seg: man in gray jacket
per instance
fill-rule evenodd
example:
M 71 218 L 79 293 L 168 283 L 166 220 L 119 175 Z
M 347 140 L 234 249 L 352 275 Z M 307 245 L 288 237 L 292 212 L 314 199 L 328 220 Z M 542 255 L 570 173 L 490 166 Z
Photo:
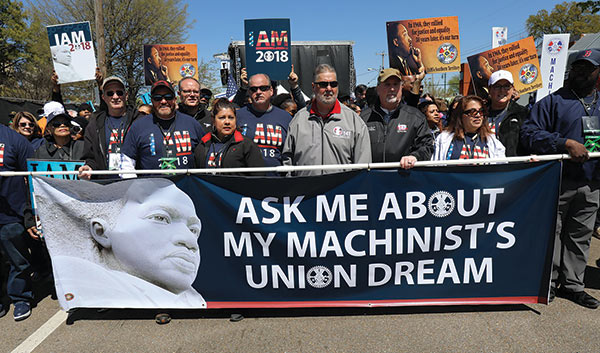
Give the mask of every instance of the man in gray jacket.
M 357 114 L 337 100 L 338 92 L 337 74 L 334 68 L 327 64 L 320 64 L 315 70 L 312 86 L 315 97 L 311 103 L 297 113 L 290 123 L 283 150 L 283 165 L 313 165 L 371 163 L 371 151 L 367 126 Z M 342 170 L 297 171 L 296 175 L 318 175 L 337 172 Z

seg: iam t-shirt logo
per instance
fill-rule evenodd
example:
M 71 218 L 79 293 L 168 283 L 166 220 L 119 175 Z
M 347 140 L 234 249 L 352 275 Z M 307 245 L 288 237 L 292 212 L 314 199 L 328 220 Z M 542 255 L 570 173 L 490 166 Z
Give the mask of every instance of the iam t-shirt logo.
M 333 134 L 338 137 L 345 138 L 349 138 L 351 133 L 350 131 L 347 131 L 343 129 L 343 128 L 339 126 L 335 126 L 333 129 Z
M 396 128 L 397 133 L 403 133 L 407 132 L 408 128 L 407 129 L 407 125 L 403 124 L 398 124 Z

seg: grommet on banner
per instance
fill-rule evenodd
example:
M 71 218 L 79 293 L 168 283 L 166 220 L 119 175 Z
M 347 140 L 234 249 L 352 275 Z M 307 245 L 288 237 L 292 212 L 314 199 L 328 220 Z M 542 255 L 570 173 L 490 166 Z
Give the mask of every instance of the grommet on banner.
M 156 323 L 161 325 L 170 323 L 171 319 L 170 315 L 166 313 L 160 313 L 156 315 L 155 318 Z
M 238 322 L 244 319 L 244 316 L 240 314 L 231 314 L 230 318 L 230 322 Z

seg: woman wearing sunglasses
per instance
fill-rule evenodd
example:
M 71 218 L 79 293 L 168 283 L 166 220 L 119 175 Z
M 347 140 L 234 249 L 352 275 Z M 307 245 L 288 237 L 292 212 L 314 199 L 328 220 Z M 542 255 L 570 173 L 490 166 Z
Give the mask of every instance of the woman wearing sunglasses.
M 237 128 L 236 110 L 233 104 L 226 99 L 220 99 L 215 102 L 212 111 L 212 117 L 213 131 L 205 135 L 201 140 L 195 150 L 194 155 L 196 167 L 201 168 L 228 168 L 251 167 L 264 167 L 264 161 L 261 151 L 253 141 L 240 133 Z
M 487 121 L 484 102 L 480 97 L 472 95 L 463 98 L 456 108 L 453 113 L 449 126 L 436 138 L 433 160 L 470 159 L 501 158 L 505 158 L 505 148 L 496 138 L 492 132 Z
M 34 158 L 39 159 L 47 159 L 71 161 L 81 160 L 83 156 L 84 143 L 83 140 L 73 140 L 71 136 L 71 119 L 65 112 L 56 114 L 50 114 L 47 119 L 47 123 L 46 128 L 50 133 L 45 142 L 34 152 Z
M 11 124 L 11 128 L 16 131 L 27 139 L 31 144 L 34 150 L 38 148 L 45 141 L 42 137 L 41 130 L 37 123 L 37 120 L 34 115 L 28 112 L 17 112 Z

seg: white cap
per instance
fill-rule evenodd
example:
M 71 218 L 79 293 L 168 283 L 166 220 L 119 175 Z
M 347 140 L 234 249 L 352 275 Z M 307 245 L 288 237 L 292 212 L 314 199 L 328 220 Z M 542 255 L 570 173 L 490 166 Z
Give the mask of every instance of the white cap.
M 53 114 L 54 115 L 58 115 L 60 113 L 65 113 L 64 108 L 62 104 L 58 102 L 54 101 L 49 101 L 51 102 L 46 103 L 43 108 L 44 112 L 40 117 L 48 117 L 52 112 Z
M 509 71 L 503 70 L 500 70 L 493 72 L 489 79 L 488 83 L 488 87 L 492 86 L 493 85 L 497 82 L 501 80 L 507 80 L 510 84 L 514 84 L 514 81 L 512 75 Z

